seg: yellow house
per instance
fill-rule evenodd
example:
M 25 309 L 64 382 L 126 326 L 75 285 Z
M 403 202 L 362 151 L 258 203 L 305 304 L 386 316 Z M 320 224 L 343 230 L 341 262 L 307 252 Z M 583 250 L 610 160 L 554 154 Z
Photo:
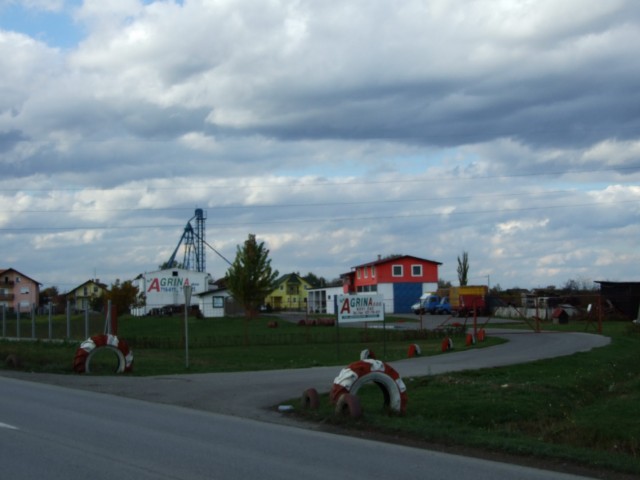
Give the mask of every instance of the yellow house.
M 66 296 L 70 303 L 70 308 L 78 311 L 82 311 L 86 309 L 90 309 L 92 300 L 103 295 L 108 289 L 107 285 L 103 284 L 97 279 L 93 280 L 89 280 L 71 290 Z
M 276 281 L 276 287 L 265 299 L 265 303 L 267 307 L 276 310 L 306 310 L 307 304 L 307 291 L 313 287 L 295 272 L 281 277 Z

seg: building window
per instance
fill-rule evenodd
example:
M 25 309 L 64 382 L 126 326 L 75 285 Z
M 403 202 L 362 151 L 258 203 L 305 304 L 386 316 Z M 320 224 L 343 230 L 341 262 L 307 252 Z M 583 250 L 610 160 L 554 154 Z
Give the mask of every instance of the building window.
M 368 267 L 364 267 L 364 277 L 365 279 L 368 278 Z
M 403 266 L 401 265 L 393 265 L 392 268 L 392 276 L 395 277 L 402 277 L 403 275 Z
M 29 288 L 27 287 L 23 287 L 20 289 L 20 293 L 23 294 L 29 294 Z
M 220 296 L 213 296 L 212 299 L 212 304 L 214 308 L 222 308 L 224 305 L 224 297 Z
M 375 278 L 375 265 L 371 267 L 371 277 L 374 278 Z
M 360 279 L 361 277 L 361 270 L 359 267 L 357 270 L 357 278 Z
M 412 276 L 415 277 L 420 277 L 423 275 L 422 270 L 422 265 L 412 265 L 411 268 Z

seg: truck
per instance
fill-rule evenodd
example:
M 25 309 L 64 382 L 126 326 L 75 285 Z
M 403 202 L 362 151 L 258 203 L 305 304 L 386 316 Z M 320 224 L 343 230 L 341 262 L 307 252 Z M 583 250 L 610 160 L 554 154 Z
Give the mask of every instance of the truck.
M 435 293 L 431 292 L 425 292 L 419 297 L 418 301 L 411 306 L 411 310 L 417 315 L 428 313 L 434 314 L 437 307 L 441 300 L 441 297 Z
M 449 302 L 451 306 L 452 315 L 463 316 L 473 315 L 475 310 L 476 315 L 485 315 L 487 313 L 487 303 L 488 287 L 484 285 L 477 285 L 475 286 L 467 286 L 451 287 L 449 290 Z

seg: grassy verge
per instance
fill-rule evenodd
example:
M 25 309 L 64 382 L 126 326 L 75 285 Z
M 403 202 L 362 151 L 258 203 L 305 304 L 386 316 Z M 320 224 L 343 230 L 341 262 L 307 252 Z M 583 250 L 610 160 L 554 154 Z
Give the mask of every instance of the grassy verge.
M 640 474 L 640 330 L 632 328 L 628 323 L 605 323 L 605 334 L 612 337 L 612 345 L 585 353 L 515 366 L 405 379 L 409 394 L 408 412 L 404 417 L 389 416 L 381 410 L 381 393 L 374 385 L 358 392 L 365 413 L 361 419 L 352 419 L 335 416 L 327 398 L 323 398 L 319 411 L 303 413 L 307 418 L 358 431 L 378 432 L 407 440 L 434 442 L 445 445 L 458 445 L 543 459 L 552 459 L 603 470 Z M 562 326 L 558 329 L 567 329 L 571 326 Z
M 363 349 L 373 350 L 378 358 L 390 361 L 406 358 L 410 343 L 418 343 L 424 355 L 440 354 L 441 337 L 447 333 L 458 337 L 456 344 L 462 343 L 461 332 L 457 330 L 437 332 L 418 331 L 414 328 L 399 329 L 389 328 L 385 331 L 379 328 L 341 328 L 339 332 L 331 326 L 303 326 L 270 317 L 263 317 L 247 321 L 243 318 L 207 319 L 189 318 L 189 370 L 185 367 L 184 318 L 177 317 L 124 317 L 119 321 L 118 337 L 127 341 L 134 353 L 133 375 L 157 375 L 181 373 L 195 373 L 300 368 L 319 366 L 344 365 L 358 358 Z M 71 329 L 76 333 L 76 339 L 53 342 L 46 340 L 0 341 L 0 362 L 13 354 L 19 359 L 20 368 L 27 371 L 72 374 L 71 368 L 76 349 L 85 338 L 79 326 Z M 118 359 L 109 351 L 92 358 L 91 367 L 93 373 L 112 374 Z M 96 318 L 93 333 L 101 333 L 104 319 Z M 499 339 L 491 339 L 473 348 L 479 348 L 499 343 Z M 54 322 L 57 331 L 64 331 L 66 319 Z M 278 324 L 275 329 L 268 326 L 275 320 Z M 413 322 L 402 321 L 399 326 L 407 326 Z M 78 319 L 76 323 L 84 324 L 84 319 Z M 36 322 L 49 322 L 46 318 Z M 0 368 L 8 368 L 3 362 Z

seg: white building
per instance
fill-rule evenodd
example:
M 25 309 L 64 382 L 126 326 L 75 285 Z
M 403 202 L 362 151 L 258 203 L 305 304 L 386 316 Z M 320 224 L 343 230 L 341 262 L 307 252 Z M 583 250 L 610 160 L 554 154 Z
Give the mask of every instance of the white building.
M 335 286 L 333 287 L 326 287 L 311 289 L 307 291 L 307 307 L 309 313 L 332 314 L 332 315 L 337 313 L 336 306 L 336 300 L 338 295 L 344 294 L 344 290 L 343 286 Z
M 192 288 L 192 295 L 200 294 L 208 291 L 210 282 L 212 282 L 212 278 L 210 274 L 186 269 L 174 268 L 145 273 L 140 275 L 133 281 L 133 285 L 138 287 L 139 293 L 144 299 L 144 306 L 132 308 L 132 314 L 136 316 L 140 316 L 148 314 L 154 309 L 160 309 L 163 307 L 174 305 L 184 305 L 185 301 L 184 292 L 184 287 L 189 284 Z M 196 304 L 192 300 L 191 304 Z

